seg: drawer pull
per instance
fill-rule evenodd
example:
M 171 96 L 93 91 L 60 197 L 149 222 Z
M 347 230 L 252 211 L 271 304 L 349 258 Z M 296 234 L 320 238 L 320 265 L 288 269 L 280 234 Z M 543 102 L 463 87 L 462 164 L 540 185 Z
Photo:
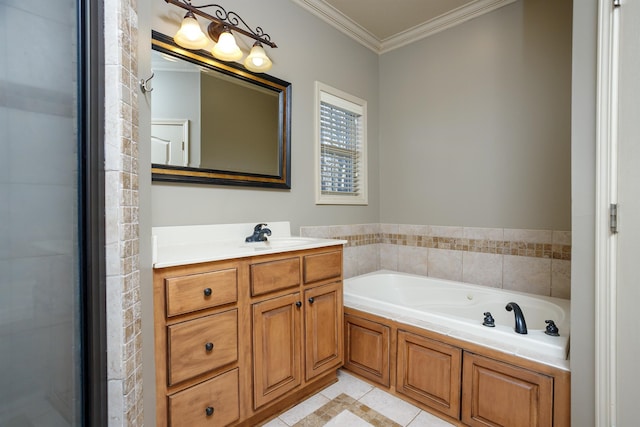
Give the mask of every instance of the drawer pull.
M 208 297 L 212 295 L 212 289 L 210 288 L 205 288 L 204 290 L 204 294 L 207 298 Z
M 207 407 L 205 411 L 207 416 L 209 416 L 213 415 L 214 411 L 214 408 L 212 406 L 208 406 L 210 407 Z
M 296 307 L 299 308 L 303 305 L 302 304 L 301 301 L 299 301 L 295 303 Z
M 314 303 L 314 298 L 312 297 L 311 296 L 308 300 L 309 303 L 312 304 Z
M 209 352 L 213 350 L 214 346 L 214 344 L 210 342 L 207 342 L 205 345 L 206 351 Z

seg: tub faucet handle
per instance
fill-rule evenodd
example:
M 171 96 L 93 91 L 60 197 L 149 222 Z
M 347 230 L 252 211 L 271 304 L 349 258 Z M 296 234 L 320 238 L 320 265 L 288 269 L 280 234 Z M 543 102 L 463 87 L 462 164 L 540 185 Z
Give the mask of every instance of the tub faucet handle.
M 489 327 L 495 327 L 495 321 L 491 313 L 492 312 L 484 312 L 484 318 L 483 325 Z
M 559 336 L 559 330 L 554 321 L 552 320 L 545 320 L 545 323 L 547 323 L 545 334 L 552 336 Z

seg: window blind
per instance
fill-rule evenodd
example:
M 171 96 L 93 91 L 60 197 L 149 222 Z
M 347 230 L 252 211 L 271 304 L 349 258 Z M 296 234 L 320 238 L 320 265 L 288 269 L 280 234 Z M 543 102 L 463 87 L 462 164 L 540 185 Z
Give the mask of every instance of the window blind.
M 358 196 L 360 192 L 360 180 L 359 174 L 362 134 L 362 115 L 358 112 L 337 106 L 321 100 L 320 107 L 320 170 L 321 188 L 322 194 L 333 194 Z

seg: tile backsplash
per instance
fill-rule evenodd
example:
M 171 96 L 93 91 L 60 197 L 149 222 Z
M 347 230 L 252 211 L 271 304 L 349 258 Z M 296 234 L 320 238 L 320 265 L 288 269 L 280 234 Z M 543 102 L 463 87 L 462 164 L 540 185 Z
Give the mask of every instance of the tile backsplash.
M 331 226 L 307 226 L 300 229 L 300 236 L 313 237 L 336 238 L 347 240 L 344 253 L 344 274 L 346 278 L 382 269 L 411 273 L 506 289 L 570 299 L 571 232 L 567 231 L 511 229 L 395 224 L 358 224 Z

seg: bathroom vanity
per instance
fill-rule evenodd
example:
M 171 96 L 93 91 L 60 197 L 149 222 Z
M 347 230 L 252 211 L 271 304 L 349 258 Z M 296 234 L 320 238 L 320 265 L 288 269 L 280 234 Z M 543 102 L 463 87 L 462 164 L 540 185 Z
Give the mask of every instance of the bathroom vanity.
M 253 425 L 296 403 L 336 380 L 336 371 L 343 361 L 342 240 L 296 238 L 289 235 L 288 223 L 273 223 L 273 237 L 266 242 L 244 243 L 244 235 L 248 234 L 254 225 L 240 224 L 229 226 L 161 227 L 154 229 L 154 314 L 157 426 L 196 425 Z

